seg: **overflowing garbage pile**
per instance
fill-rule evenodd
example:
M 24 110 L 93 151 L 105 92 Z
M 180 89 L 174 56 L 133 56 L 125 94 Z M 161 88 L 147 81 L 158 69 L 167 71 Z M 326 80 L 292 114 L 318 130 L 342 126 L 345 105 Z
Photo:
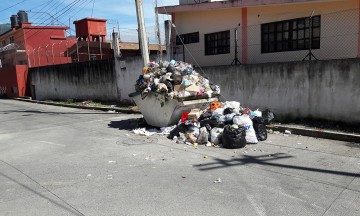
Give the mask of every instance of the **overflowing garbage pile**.
M 220 90 L 219 86 L 210 83 L 209 80 L 197 73 L 191 64 L 179 61 L 171 60 L 170 62 L 162 61 L 158 63 L 152 62 L 148 63 L 148 67 L 144 67 L 142 73 L 136 82 L 135 86 L 135 90 L 140 93 L 145 97 L 150 91 L 154 92 L 163 93 L 171 98 L 184 98 L 193 96 L 198 97 L 210 97 L 220 94 Z
M 261 111 L 257 110 L 253 111 L 248 108 L 242 108 L 239 102 L 233 101 L 228 101 L 226 102 L 212 102 L 209 108 L 205 110 L 194 109 L 189 112 L 184 112 L 177 126 L 172 130 L 168 136 L 169 139 L 173 139 L 178 143 L 182 143 L 196 145 L 202 145 L 229 148 L 229 149 L 242 148 L 247 144 L 256 144 L 260 141 L 267 140 L 267 134 L 266 125 L 274 118 L 274 114 L 268 110 Z
M 147 135 L 160 134 L 160 135 L 169 134 L 167 138 L 175 140 L 178 143 L 183 143 L 191 145 L 202 145 L 229 148 L 231 149 L 244 147 L 248 143 L 254 144 L 267 139 L 267 134 L 266 125 L 274 118 L 274 114 L 268 110 L 261 111 L 257 110 L 253 111 L 248 108 L 241 107 L 239 102 L 234 101 L 220 102 L 212 100 L 211 104 L 207 107 L 201 106 L 203 109 L 192 109 L 188 112 L 183 112 L 180 120 L 177 125 L 169 127 L 163 127 L 160 132 L 155 129 L 149 131 L 144 128 L 133 130 L 134 133 L 149 136 Z M 143 100 L 151 92 L 162 93 L 167 97 L 174 99 L 192 98 L 189 100 L 200 98 L 210 98 L 220 95 L 220 90 L 219 86 L 212 84 L 208 79 L 197 73 L 191 64 L 179 61 L 171 60 L 170 62 L 164 61 L 157 63 L 151 62 L 144 68 L 135 85 L 135 90 L 140 93 Z M 145 120 L 147 120 L 145 114 L 149 113 L 149 109 L 154 109 L 154 107 L 145 107 L 146 111 L 144 115 Z M 148 115 L 148 118 L 152 119 L 153 115 Z

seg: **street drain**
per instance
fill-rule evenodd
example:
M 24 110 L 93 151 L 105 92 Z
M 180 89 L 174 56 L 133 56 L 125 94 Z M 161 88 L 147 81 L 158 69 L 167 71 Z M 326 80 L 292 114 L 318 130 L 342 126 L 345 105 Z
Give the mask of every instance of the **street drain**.
M 141 137 L 137 138 L 127 137 L 126 139 L 122 139 L 117 141 L 116 144 L 119 145 L 127 146 L 138 145 L 143 145 L 153 143 L 158 141 L 158 139 L 153 137 Z

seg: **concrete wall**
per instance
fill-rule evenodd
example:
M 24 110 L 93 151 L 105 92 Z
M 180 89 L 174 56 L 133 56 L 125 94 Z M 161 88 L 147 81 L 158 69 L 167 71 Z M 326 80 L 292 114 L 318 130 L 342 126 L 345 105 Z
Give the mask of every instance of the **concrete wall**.
M 275 112 L 278 116 L 290 118 L 303 117 L 310 117 L 336 121 L 340 121 L 354 123 L 360 123 L 360 59 L 345 59 L 341 60 L 302 62 L 274 63 L 253 65 L 231 66 L 203 67 L 203 69 L 210 80 L 218 84 L 221 88 L 222 95 L 228 100 L 233 100 L 240 101 L 242 106 L 249 107 L 253 109 L 260 108 L 269 108 Z
M 116 77 L 113 60 L 104 60 L 102 61 L 96 61 L 67 64 L 35 68 L 29 69 L 31 80 L 32 96 L 39 100 L 50 100 L 48 99 L 61 100 L 74 99 L 85 100 L 116 101 L 119 99 L 118 90 L 116 84 Z
M 134 57 L 129 57 L 125 59 L 115 58 L 115 63 L 116 83 L 118 90 L 119 95 L 119 99 L 124 102 L 129 101 L 131 101 L 131 99 L 128 95 L 131 93 L 135 92 L 135 86 L 136 81 L 139 77 L 139 75 L 141 75 L 143 67 L 143 62 L 141 56 L 138 56 Z M 156 55 L 151 55 L 150 57 L 150 61 L 156 61 Z M 166 59 L 166 55 L 162 58 Z

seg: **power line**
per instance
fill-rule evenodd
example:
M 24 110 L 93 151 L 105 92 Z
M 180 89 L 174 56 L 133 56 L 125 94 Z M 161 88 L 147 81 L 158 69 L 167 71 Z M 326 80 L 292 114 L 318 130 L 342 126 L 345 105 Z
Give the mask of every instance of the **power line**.
M 15 7 L 15 6 L 20 4 L 28 0 L 24 0 L 22 1 L 17 3 L 4 9 L 0 11 L 1 12 L 5 11 L 13 7 Z
M 93 0 L 92 10 L 91 15 L 91 19 L 93 16 L 93 12 L 95 1 L 96 0 Z

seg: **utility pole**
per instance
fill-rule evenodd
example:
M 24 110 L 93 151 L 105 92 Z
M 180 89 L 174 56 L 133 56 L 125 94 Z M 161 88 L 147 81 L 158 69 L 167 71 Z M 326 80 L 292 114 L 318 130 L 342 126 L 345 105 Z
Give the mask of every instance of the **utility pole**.
M 138 24 L 139 28 L 138 35 L 139 33 L 140 44 L 143 61 L 144 67 L 146 66 L 149 61 L 148 47 L 147 47 L 148 45 L 145 28 L 144 18 L 143 9 L 143 5 L 142 0 L 135 0 L 137 16 Z

